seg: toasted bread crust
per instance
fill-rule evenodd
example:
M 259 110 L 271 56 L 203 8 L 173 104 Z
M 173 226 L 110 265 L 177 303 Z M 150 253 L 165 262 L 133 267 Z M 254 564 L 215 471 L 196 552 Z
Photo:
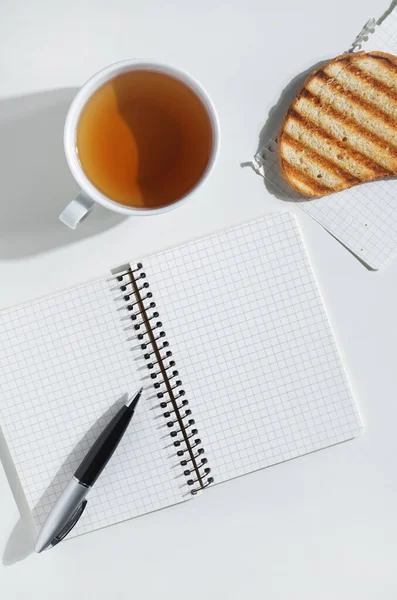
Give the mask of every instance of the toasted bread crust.
M 292 188 L 308 197 L 320 197 L 364 182 L 397 175 L 397 56 L 375 51 L 344 54 L 317 68 L 309 75 L 284 118 L 278 138 L 279 163 L 282 175 Z

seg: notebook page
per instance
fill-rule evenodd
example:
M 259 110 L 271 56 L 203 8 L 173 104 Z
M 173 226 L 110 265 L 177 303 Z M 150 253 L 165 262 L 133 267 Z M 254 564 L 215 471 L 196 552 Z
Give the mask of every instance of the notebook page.
M 309 200 L 292 189 L 283 179 L 279 168 L 277 140 L 269 140 L 258 153 L 255 158 L 259 173 L 275 186 L 277 196 L 294 200 L 306 212 L 356 255 L 360 260 L 373 269 L 379 269 L 386 266 L 397 254 L 397 205 L 396 201 L 397 189 L 395 178 L 368 183 L 321 198 Z M 395 8 L 380 25 L 368 24 L 353 44 L 354 50 L 370 51 L 375 50 L 397 54 L 397 13 Z M 343 49 L 336 49 L 335 55 L 341 53 Z
M 142 260 L 178 369 L 215 482 L 219 482 L 353 438 L 361 430 L 361 423 L 295 219 L 290 214 L 280 214 L 251 222 Z
M 122 319 L 127 316 L 126 305 L 114 280 L 98 281 L 0 313 L 0 422 L 36 523 L 39 528 L 92 443 L 124 402 L 126 394 L 135 394 L 142 385 L 147 387 L 138 405 L 133 419 L 114 455 L 89 495 L 87 508 L 70 537 L 182 501 L 182 491 L 176 483 L 173 465 L 165 448 L 158 414 L 154 411 L 144 362 L 135 355 L 132 349 L 136 342 L 127 340 L 132 334 L 130 322 Z

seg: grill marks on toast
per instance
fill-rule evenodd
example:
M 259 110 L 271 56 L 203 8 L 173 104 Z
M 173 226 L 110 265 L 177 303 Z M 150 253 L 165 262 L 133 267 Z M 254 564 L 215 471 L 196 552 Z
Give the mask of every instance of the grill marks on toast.
M 312 177 L 303 172 L 301 169 L 294 167 L 289 161 L 285 166 L 285 171 L 289 178 L 294 183 L 293 187 L 298 190 L 307 195 L 312 195 L 314 191 L 316 196 L 326 195 L 332 192 L 332 190 L 324 185 L 315 182 Z
M 314 96 L 321 98 L 322 102 L 344 114 L 348 114 L 352 120 L 359 124 L 363 128 L 381 137 L 397 148 L 397 131 L 395 127 L 395 121 L 388 115 L 380 111 L 370 103 L 364 100 L 338 83 L 332 82 L 323 86 L 320 78 L 316 77 L 310 81 L 307 87 Z
M 342 168 L 357 179 L 356 183 L 369 178 L 384 176 L 391 172 L 370 160 L 367 156 L 356 150 L 347 143 L 342 141 L 343 135 L 339 139 L 316 124 L 315 120 L 311 121 L 295 111 L 292 111 L 288 120 L 285 126 L 285 132 L 296 139 L 298 139 L 309 148 L 313 149 L 326 158 L 334 165 L 338 168 Z
M 380 112 L 385 114 L 394 119 L 397 117 L 397 90 L 392 89 L 382 82 L 354 67 L 347 65 L 343 71 L 339 71 L 338 82 L 342 85 L 342 89 L 348 90 L 364 101 L 375 106 Z M 330 64 L 324 71 L 328 77 L 333 77 L 335 70 L 334 65 Z
M 318 179 L 322 179 L 322 183 L 326 186 L 331 188 L 339 183 L 346 184 L 355 184 L 360 183 L 361 179 L 353 175 L 350 171 L 343 169 L 341 165 L 336 161 L 331 160 L 323 153 L 319 152 L 315 149 L 315 145 L 311 139 L 310 148 L 302 141 L 295 138 L 287 132 L 284 135 L 284 143 L 288 148 L 289 154 L 295 156 L 301 165 L 303 161 L 303 154 L 305 162 L 310 165 L 309 171 Z M 290 126 L 289 130 L 294 132 L 294 128 Z
M 287 113 L 279 138 L 279 152 L 281 168 L 287 180 L 295 189 L 308 196 L 317 196 L 348 188 L 362 182 L 389 176 L 397 175 L 397 58 L 379 53 L 357 53 L 335 59 L 323 67 L 313 72 Z
M 391 59 L 382 53 L 372 52 L 370 53 L 357 53 L 355 58 L 354 65 L 358 67 L 361 72 L 371 76 L 376 80 L 384 84 L 389 88 L 397 92 L 397 67 L 395 62 L 395 57 L 391 57 Z
M 342 113 L 330 108 L 323 110 L 318 100 L 310 94 L 304 92 L 296 102 L 295 110 L 304 117 L 309 124 L 313 122 L 328 132 L 330 136 L 343 143 L 344 149 L 349 152 L 353 148 L 355 152 L 359 152 L 367 157 L 375 170 L 378 164 L 380 169 L 384 169 L 385 175 L 394 173 L 394 170 L 397 166 L 397 154 L 380 138 L 370 132 L 367 132 L 353 122 Z

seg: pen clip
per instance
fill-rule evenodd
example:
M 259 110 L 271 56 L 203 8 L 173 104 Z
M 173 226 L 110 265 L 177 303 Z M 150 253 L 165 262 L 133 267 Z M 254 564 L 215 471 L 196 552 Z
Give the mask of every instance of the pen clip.
M 76 510 L 71 517 L 64 527 L 55 537 L 51 542 L 49 546 L 53 547 L 56 545 L 66 537 L 77 523 L 82 515 L 85 509 L 87 504 L 87 500 L 83 500 L 83 501 Z

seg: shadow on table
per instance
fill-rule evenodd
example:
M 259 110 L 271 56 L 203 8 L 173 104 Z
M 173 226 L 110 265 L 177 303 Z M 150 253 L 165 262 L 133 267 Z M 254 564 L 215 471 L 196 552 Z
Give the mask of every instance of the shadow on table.
M 4 437 L 0 429 L 0 457 L 17 506 L 20 512 L 20 518 L 11 533 L 6 545 L 3 555 L 3 565 L 7 566 L 22 560 L 33 553 L 38 532 L 34 522 L 42 522 L 49 512 L 49 507 L 53 506 L 72 477 L 78 466 L 92 445 L 94 441 L 127 399 L 128 394 L 124 394 L 121 398 L 109 407 L 105 413 L 101 415 L 75 447 L 63 463 L 48 487 L 31 513 Z M 89 511 L 89 502 L 87 509 Z
M 2 561 L 4 565 L 10 565 L 22 560 L 32 553 L 37 534 L 35 524 L 13 462 L 7 445 L 2 432 L 0 428 L 0 458 L 18 509 L 20 513 L 20 518 L 10 534 L 8 541 L 4 550 Z
M 63 150 L 63 130 L 65 118 L 71 101 L 76 93 L 77 88 L 65 88 L 18 97 L 0 100 L 0 259 L 11 260 L 50 250 L 94 235 L 113 227 L 122 221 L 124 217 L 98 206 L 90 217 L 74 231 L 70 230 L 58 220 L 58 216 L 79 190 L 69 170 Z

